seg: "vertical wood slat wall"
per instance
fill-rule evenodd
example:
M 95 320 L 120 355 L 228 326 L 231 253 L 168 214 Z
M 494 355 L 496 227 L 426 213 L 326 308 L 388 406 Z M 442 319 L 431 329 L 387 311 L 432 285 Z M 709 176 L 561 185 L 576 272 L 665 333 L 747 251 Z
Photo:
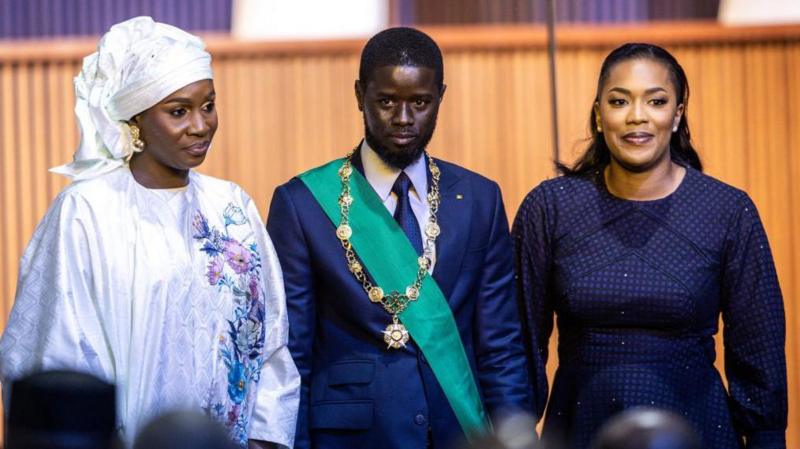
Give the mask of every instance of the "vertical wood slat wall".
M 687 110 L 695 141 L 709 173 L 749 192 L 758 206 L 770 237 L 785 298 L 787 319 L 787 348 L 790 397 L 789 447 L 800 447 L 800 425 L 796 409 L 800 395 L 800 309 L 796 302 L 800 289 L 800 238 L 796 234 L 800 220 L 800 118 L 792 109 L 800 102 L 800 28 L 730 30 L 713 25 L 653 27 L 618 28 L 564 27 L 559 35 L 558 86 L 561 158 L 571 160 L 581 151 L 600 61 L 613 46 L 628 40 L 654 40 L 667 46 L 685 67 L 693 93 Z M 213 37 L 208 40 L 214 59 L 220 128 L 202 171 L 240 183 L 254 198 L 265 215 L 274 187 L 297 173 L 345 153 L 361 138 L 363 125 L 352 93 L 362 41 L 299 43 L 244 43 Z M 537 182 L 553 176 L 548 81 L 544 31 L 539 28 L 430 28 L 444 50 L 447 89 L 431 151 L 433 155 L 454 161 L 500 181 L 510 219 L 524 196 Z M 4 327 L 13 300 L 19 259 L 40 217 L 67 180 L 45 170 L 69 160 L 79 138 L 72 114 L 73 100 L 71 80 L 79 69 L 80 57 L 92 51 L 93 43 L 81 41 L 60 52 L 56 49 L 0 45 L 0 281 L 0 328 Z

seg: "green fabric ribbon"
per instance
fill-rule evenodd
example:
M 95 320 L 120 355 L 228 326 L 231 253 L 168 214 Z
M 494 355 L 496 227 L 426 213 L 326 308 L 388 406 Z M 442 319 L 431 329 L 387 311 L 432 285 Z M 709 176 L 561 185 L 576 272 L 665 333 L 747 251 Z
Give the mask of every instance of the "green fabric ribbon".
M 428 274 L 424 279 L 418 299 L 410 304 L 399 316 L 411 336 L 425 356 L 466 436 L 470 439 L 486 434 L 490 429 L 490 424 L 482 404 L 480 397 L 452 311 L 438 285 Z M 350 208 L 349 223 L 352 230 L 351 245 L 376 284 L 387 293 L 394 290 L 402 292 L 415 278 L 418 268 L 416 252 L 405 234 L 380 200 L 365 178 L 354 168 L 350 177 L 350 187 L 353 203 Z M 338 203 L 341 181 L 338 172 L 344 160 L 339 159 L 299 175 L 336 228 L 340 221 L 341 215 Z M 364 307 L 381 307 L 370 302 L 364 293 Z M 387 313 L 387 325 L 391 322 Z M 346 262 L 343 254 L 342 263 Z

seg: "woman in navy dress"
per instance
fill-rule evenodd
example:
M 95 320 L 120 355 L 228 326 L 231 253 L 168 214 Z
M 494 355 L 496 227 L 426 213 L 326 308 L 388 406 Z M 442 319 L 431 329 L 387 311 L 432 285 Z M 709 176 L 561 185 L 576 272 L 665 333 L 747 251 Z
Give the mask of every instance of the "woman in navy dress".
M 526 329 L 539 415 L 544 411 L 549 392 L 545 369 L 554 316 L 558 316 L 558 367 L 550 393 L 542 436 L 546 448 L 587 448 L 600 425 L 616 412 L 639 405 L 671 410 L 685 417 L 701 435 L 704 449 L 757 448 L 784 448 L 787 417 L 784 314 L 781 294 L 765 231 L 753 202 L 746 193 L 706 175 L 691 142 L 686 115 L 689 88 L 683 69 L 665 49 L 647 44 L 626 44 L 610 53 L 602 65 L 590 121 L 592 139 L 587 151 L 572 167 L 557 165 L 563 176 L 543 182 L 526 196 L 513 225 L 522 313 Z M 727 390 L 714 366 L 715 341 L 720 313 L 724 323 L 723 335 Z

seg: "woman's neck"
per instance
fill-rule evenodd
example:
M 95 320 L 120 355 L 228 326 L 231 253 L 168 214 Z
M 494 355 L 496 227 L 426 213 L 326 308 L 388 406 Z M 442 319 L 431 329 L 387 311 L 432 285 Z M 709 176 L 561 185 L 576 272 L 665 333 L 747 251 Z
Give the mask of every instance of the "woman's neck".
M 645 201 L 661 199 L 670 195 L 677 189 L 684 177 L 686 172 L 685 168 L 671 161 L 665 164 L 660 164 L 650 170 L 637 172 L 626 169 L 612 160 L 604 170 L 604 176 L 606 187 L 613 196 L 626 200 Z
M 189 170 L 183 170 L 171 169 L 159 164 L 148 163 L 148 159 L 135 156 L 131 160 L 129 164 L 130 169 L 136 182 L 145 187 L 151 189 L 164 189 L 179 188 L 188 185 L 189 179 Z

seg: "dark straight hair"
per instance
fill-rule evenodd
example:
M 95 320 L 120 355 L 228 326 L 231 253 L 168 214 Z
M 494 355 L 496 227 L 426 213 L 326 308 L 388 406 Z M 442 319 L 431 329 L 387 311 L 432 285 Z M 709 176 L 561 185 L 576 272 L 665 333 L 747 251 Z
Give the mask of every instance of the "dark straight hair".
M 687 111 L 689 95 L 689 88 L 687 78 L 683 69 L 674 57 L 664 49 L 655 45 L 644 43 L 626 43 L 612 51 L 604 60 L 601 68 L 596 91 L 595 103 L 599 103 L 601 90 L 608 77 L 610 70 L 619 63 L 637 59 L 649 59 L 663 64 L 668 70 L 678 99 L 678 104 L 684 104 L 684 110 L 679 123 L 677 131 L 672 134 L 670 141 L 670 151 L 671 159 L 675 162 L 702 171 L 702 164 L 697 152 L 692 144 L 687 118 Z M 603 135 L 597 131 L 596 115 L 592 106 L 589 121 L 590 143 L 581 158 L 571 167 L 556 160 L 556 168 L 560 173 L 570 176 L 591 176 L 602 170 L 610 161 L 610 152 Z

